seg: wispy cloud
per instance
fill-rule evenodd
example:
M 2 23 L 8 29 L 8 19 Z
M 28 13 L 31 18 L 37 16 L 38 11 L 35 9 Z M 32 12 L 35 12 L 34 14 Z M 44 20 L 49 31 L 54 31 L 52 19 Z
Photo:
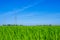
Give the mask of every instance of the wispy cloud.
M 4 13 L 1 15 L 0 16 L 5 16 L 15 14 L 19 12 L 24 11 L 24 10 L 37 5 L 40 3 L 34 3 L 33 5 L 29 5 L 25 7 L 24 7 L 21 9 L 11 11 Z

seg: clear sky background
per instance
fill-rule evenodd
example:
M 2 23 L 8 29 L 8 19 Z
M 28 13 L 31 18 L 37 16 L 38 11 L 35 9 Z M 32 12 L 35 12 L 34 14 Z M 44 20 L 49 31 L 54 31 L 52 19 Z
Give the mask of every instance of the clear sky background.
M 39 24 L 58 24 L 59 25 L 60 24 L 60 0 L 0 0 L 0 24 L 15 24 L 16 23 L 16 24 L 24 24 L 24 25 L 39 25 Z M 15 18 L 15 16 L 17 17 Z M 16 19 L 16 20 L 15 20 Z

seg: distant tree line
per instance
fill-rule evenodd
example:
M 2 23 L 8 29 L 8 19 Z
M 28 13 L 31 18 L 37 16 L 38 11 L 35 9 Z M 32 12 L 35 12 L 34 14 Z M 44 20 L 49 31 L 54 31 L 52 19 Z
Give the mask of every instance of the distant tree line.
M 1 26 L 23 26 L 23 25 L 11 24 L 6 24 L 8 25 L 4 24 Z
M 4 24 L 1 26 L 23 26 L 25 25 L 21 25 L 13 24 Z M 53 26 L 50 24 L 48 25 L 32 25 L 33 26 Z M 30 26 L 31 26 L 31 25 L 30 25 Z

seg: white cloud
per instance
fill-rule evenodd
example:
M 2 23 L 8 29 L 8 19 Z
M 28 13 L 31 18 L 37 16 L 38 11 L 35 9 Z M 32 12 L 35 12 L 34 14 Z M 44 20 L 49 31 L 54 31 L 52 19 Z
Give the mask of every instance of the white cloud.
M 24 11 L 24 10 L 34 6 L 40 3 L 34 3 L 33 5 L 29 5 L 21 9 L 17 10 L 10 11 L 6 13 L 4 13 L 1 15 L 0 16 L 0 17 L 3 16 L 11 15 L 19 12 Z

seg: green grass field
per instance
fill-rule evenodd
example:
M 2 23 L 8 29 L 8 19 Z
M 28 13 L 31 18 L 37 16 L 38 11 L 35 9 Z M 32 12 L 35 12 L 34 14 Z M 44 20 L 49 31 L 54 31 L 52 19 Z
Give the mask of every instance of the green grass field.
M 0 26 L 0 40 L 60 40 L 60 26 L 12 26 L 14 27 L 10 26 Z

